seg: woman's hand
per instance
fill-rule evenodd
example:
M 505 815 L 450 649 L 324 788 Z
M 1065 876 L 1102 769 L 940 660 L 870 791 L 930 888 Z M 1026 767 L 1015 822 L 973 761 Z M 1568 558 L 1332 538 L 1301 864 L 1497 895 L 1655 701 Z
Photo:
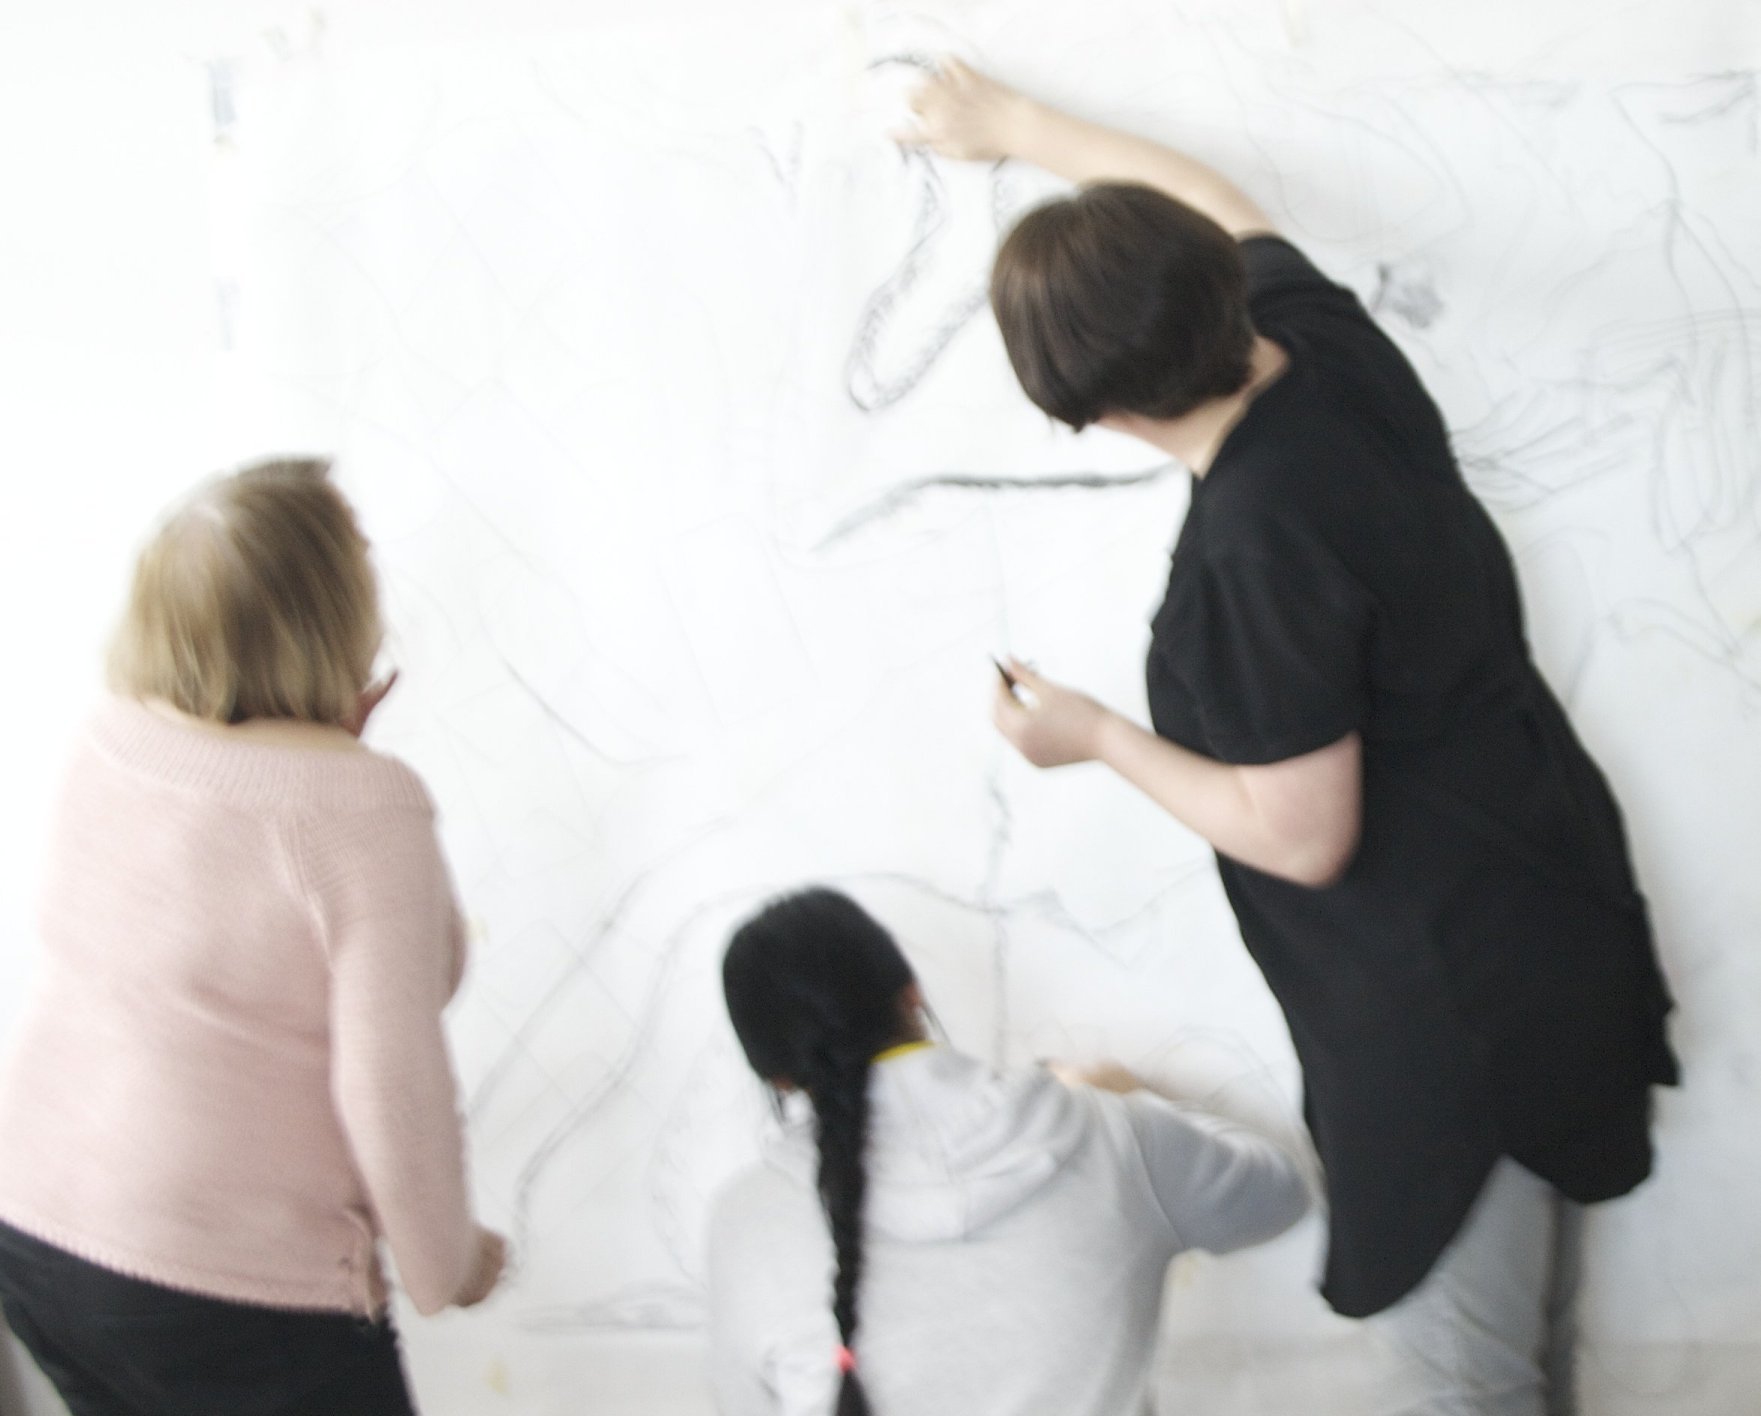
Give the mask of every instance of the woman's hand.
M 504 1273 L 507 1262 L 507 1245 L 504 1236 L 481 1226 L 478 1231 L 478 1250 L 475 1266 L 469 1279 L 455 1299 L 455 1305 L 464 1309 L 483 1302 L 495 1289 Z
M 1128 1094 L 1145 1088 L 1145 1082 L 1118 1062 L 1108 1061 L 1086 1066 L 1079 1066 L 1053 1061 L 1046 1064 L 1048 1071 L 1068 1087 L 1087 1086 L 1120 1094 Z
M 992 717 L 998 729 L 1032 765 L 1043 768 L 1089 761 L 1099 755 L 1099 738 L 1111 711 L 1086 695 L 1043 678 L 1013 658 L 1008 667 L 1016 688 L 998 684 Z
M 1019 159 L 1080 186 L 1099 181 L 1138 183 L 1156 188 L 1212 218 L 1233 236 L 1276 231 L 1269 216 L 1231 180 L 1193 156 L 1150 139 L 1083 120 L 1011 89 L 952 58 L 944 58 L 910 99 L 917 126 L 894 135 L 903 145 L 927 148 L 945 157 L 969 160 Z
M 898 135 L 900 143 L 925 147 L 945 157 L 961 160 L 997 160 L 1014 154 L 1018 128 L 1031 102 L 1018 92 L 982 74 L 955 58 L 942 58 L 934 71 L 908 100 L 917 126 Z

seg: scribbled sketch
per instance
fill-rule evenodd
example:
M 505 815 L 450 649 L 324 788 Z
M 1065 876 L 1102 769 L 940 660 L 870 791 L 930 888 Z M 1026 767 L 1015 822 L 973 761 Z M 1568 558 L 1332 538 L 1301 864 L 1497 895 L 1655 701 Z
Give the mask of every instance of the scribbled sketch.
M 475 939 L 475 964 L 452 1023 L 485 1213 L 514 1233 L 522 1267 L 495 1320 L 528 1335 L 694 1328 L 703 1320 L 702 1228 L 713 1189 L 750 1156 L 767 1111 L 721 1019 L 715 965 L 730 926 L 771 893 L 814 879 L 845 884 L 899 930 L 951 1035 L 999 1063 L 1112 1052 L 1150 1067 L 1202 1054 L 1212 1080 L 1293 1111 L 1299 1088 L 1282 1022 L 1237 941 L 1201 843 L 1097 774 L 1031 772 L 989 730 L 990 653 L 1017 651 L 1141 713 L 1140 657 L 1188 490 L 1182 470 L 1100 433 L 1066 434 L 1020 399 L 983 301 L 989 254 L 1009 220 L 1054 185 L 1011 166 L 956 168 L 894 147 L 858 116 L 866 84 L 926 62 L 863 9 L 802 3 L 773 14 L 761 43 L 733 13 L 681 28 L 582 14 L 580 31 L 473 46 L 328 54 L 323 42 L 207 70 L 223 154 L 228 344 L 268 439 L 333 448 L 374 539 L 404 684 L 375 726 L 430 782 Z M 1658 755 L 1658 723 L 1677 724 L 1684 752 L 1761 734 L 1761 101 L 1756 73 L 1725 64 L 1572 70 L 1568 53 L 1505 72 L 1453 61 L 1426 37 L 1432 4 L 1351 4 L 1346 37 L 1318 7 L 1108 0 L 1057 12 L 1017 0 L 935 8 L 988 61 L 1104 118 L 1183 138 L 1237 171 L 1298 241 L 1364 297 L 1440 398 L 1467 476 L 1506 528 L 1525 580 L 1539 657 L 1584 720 L 1630 812 L 1672 966 L 1709 1078 L 1685 1127 L 1713 1170 L 1761 1166 L 1761 1147 L 1711 1137 L 1719 1117 L 1747 1104 L 1722 1021 L 1758 911 L 1731 877 L 1761 794 L 1761 749 L 1734 746 L 1716 784 Z M 1761 1304 L 1736 1258 L 1634 1228 L 1615 1242 L 1603 1271 L 1622 1329 L 1662 1342 L 1757 1331 Z M 1296 1248 L 1230 1282 L 1302 1330 L 1309 1256 Z M 1659 1269 L 1696 1298 L 1665 1313 L 1619 1293 L 1626 1278 Z M 1761 1252 L 1761 1222 L 1726 1249 Z M 1562 0 L 1592 33 L 1596 8 Z
M 942 164 L 921 150 L 902 150 L 901 159 L 912 169 L 918 193 L 911 237 L 897 269 L 875 289 L 862 311 L 849 355 L 848 382 L 851 399 L 865 413 L 885 409 L 910 393 L 956 335 L 985 306 L 987 269 L 981 265 L 947 308 L 938 312 L 917 347 L 893 361 L 898 367 L 884 375 L 877 366 L 883 362 L 890 326 L 897 322 L 900 304 L 920 285 L 953 218 Z M 932 61 L 924 56 L 891 56 L 874 61 L 871 70 L 897 65 L 920 73 L 932 68 Z M 992 181 L 992 216 L 1000 232 L 1010 218 L 1000 202 L 1005 187 Z
M 1064 491 L 1074 489 L 1099 492 L 1117 488 L 1143 486 L 1176 474 L 1180 470 L 1172 463 L 1139 472 L 1112 474 L 1088 472 L 1074 472 L 1033 477 L 1022 477 L 946 472 L 920 477 L 891 488 L 874 502 L 859 508 L 834 525 L 819 544 L 821 550 L 879 523 L 930 493 L 941 491 L 983 493 Z

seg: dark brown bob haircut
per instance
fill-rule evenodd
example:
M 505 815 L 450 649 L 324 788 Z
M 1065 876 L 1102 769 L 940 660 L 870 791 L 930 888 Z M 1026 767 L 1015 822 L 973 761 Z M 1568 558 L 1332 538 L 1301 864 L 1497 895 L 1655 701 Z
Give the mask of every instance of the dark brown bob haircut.
M 1235 239 L 1210 218 L 1160 191 L 1137 184 L 1100 183 L 1031 211 L 1012 230 L 999 251 L 991 277 L 990 300 L 1013 368 L 1027 396 L 1046 413 L 1078 430 L 1113 412 L 1163 419 L 1179 418 L 1209 400 L 1236 392 L 1248 382 L 1254 333 L 1247 307 L 1244 265 Z

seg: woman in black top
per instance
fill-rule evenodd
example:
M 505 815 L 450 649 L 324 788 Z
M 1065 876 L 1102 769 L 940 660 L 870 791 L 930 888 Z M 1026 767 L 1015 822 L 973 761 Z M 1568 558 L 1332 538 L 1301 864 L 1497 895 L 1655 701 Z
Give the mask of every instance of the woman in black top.
M 1243 193 L 1211 169 L 1157 144 L 1085 123 L 948 62 L 916 96 L 921 142 L 951 157 L 1028 160 L 1091 187 L 1025 217 L 999 252 L 990 294 L 1013 366 L 1034 403 L 1075 428 L 1095 423 L 1137 436 L 1184 462 L 1195 480 L 1146 664 L 1153 733 L 1017 664 L 1018 691 L 998 691 L 997 725 L 1036 766 L 1102 761 L 1212 843 L 1244 940 L 1283 1008 L 1304 1073 L 1307 1116 L 1327 1173 L 1331 1239 L 1322 1291 L 1342 1314 L 1375 1315 L 1424 1377 L 1410 1410 L 1492 1411 L 1493 1390 L 1524 1390 L 1522 1411 L 1570 1411 L 1569 1318 L 1574 1206 L 1627 1193 L 1650 1173 L 1649 1087 L 1677 1080 L 1662 1021 L 1670 1008 L 1612 796 L 1529 657 L 1512 563 L 1498 531 L 1459 475 L 1441 417 L 1407 362 L 1349 291 L 1324 278 Z M 1558 1260 L 1534 1265 L 1537 1232 Z

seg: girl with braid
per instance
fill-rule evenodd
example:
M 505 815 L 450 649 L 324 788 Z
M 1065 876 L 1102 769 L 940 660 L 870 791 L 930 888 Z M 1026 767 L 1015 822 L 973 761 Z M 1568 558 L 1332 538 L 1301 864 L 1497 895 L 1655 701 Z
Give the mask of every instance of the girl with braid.
M 779 1093 L 803 1094 L 811 1117 L 783 1125 L 762 1162 L 720 1196 L 710 1225 L 711 1371 L 721 1416 L 905 1416 L 934 1411 L 986 1412 L 986 1416 L 1136 1416 L 1147 1409 L 1147 1381 L 1166 1266 L 1187 1247 L 1221 1253 L 1274 1237 L 1305 1213 L 1309 1196 L 1297 1161 L 1262 1136 L 1161 1099 L 1116 1066 L 1069 1086 L 1043 1067 L 1007 1076 L 926 1037 L 923 996 L 907 960 L 887 931 L 845 895 L 819 887 L 773 902 L 735 932 L 722 971 L 730 1020 L 753 1070 Z

